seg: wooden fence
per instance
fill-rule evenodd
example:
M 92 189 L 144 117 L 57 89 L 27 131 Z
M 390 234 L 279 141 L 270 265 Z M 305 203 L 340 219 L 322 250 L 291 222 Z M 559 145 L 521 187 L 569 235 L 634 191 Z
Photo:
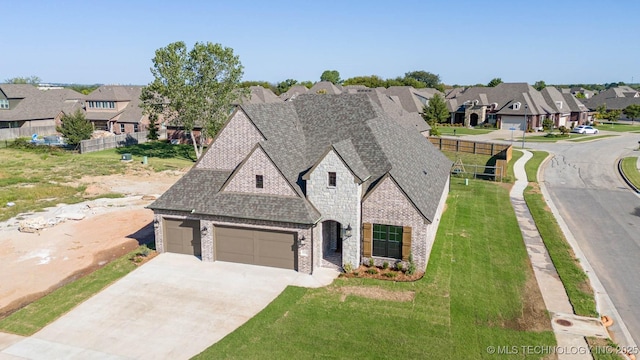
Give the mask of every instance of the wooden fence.
M 0 140 L 12 140 L 17 138 L 24 137 L 31 138 L 33 134 L 37 134 L 39 136 L 52 135 L 57 133 L 55 126 L 39 126 L 35 127 L 31 127 L 9 128 L 4 128 L 0 129 Z
M 437 137 L 429 137 L 428 140 L 442 151 L 452 151 L 466 153 L 494 156 L 498 159 L 502 159 L 508 162 L 511 160 L 512 154 L 512 146 L 509 144 L 503 144 L 487 142 L 479 142 L 467 140 L 452 139 Z
M 85 153 L 98 151 L 120 147 L 128 146 L 147 142 L 147 131 L 140 131 L 142 132 L 137 132 L 112 136 L 88 140 L 81 141 L 80 148 L 80 153 Z M 166 129 L 159 129 L 159 139 L 166 139 Z

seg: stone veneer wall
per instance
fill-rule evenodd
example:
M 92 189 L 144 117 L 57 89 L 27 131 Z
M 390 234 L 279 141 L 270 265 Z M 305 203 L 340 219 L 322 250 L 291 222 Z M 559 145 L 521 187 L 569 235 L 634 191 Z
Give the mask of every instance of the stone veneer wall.
M 320 229 L 315 231 L 314 244 L 314 251 L 317 255 L 315 263 L 319 265 L 322 258 L 322 221 L 331 220 L 337 221 L 344 227 L 350 225 L 352 229 L 352 236 L 343 240 L 342 247 L 342 259 L 343 265 L 350 264 L 355 268 L 360 262 L 360 253 L 361 213 L 360 209 L 361 185 L 354 181 L 354 176 L 335 152 L 331 149 L 309 176 L 306 186 L 308 200 L 322 213 L 322 218 L 316 227 Z M 328 172 L 336 172 L 336 187 L 328 187 Z
M 160 253 L 164 252 L 164 243 L 162 227 L 162 218 L 189 219 L 200 220 L 201 233 L 202 261 L 212 262 L 215 258 L 214 249 L 215 251 L 215 226 L 235 226 L 249 229 L 281 231 L 286 232 L 292 232 L 297 234 L 296 239 L 300 239 L 304 236 L 304 245 L 299 245 L 297 253 L 298 269 L 296 271 L 307 274 L 311 274 L 313 266 L 313 253 L 312 244 L 314 241 L 313 236 L 312 225 L 299 224 L 228 218 L 216 216 L 200 215 L 196 216 L 188 215 L 182 212 L 172 211 L 156 211 L 154 215 L 154 223 L 156 250 Z
M 430 224 L 426 221 L 404 194 L 398 187 L 391 177 L 386 177 L 368 197 L 364 201 L 362 205 L 362 219 L 363 223 L 372 223 L 399 226 L 410 226 L 412 229 L 411 250 L 416 267 L 421 271 L 425 270 L 433 243 L 448 190 L 448 183 L 444 190 L 442 198 L 440 202 L 434 223 Z M 395 261 L 389 261 L 391 264 Z
M 264 152 L 262 148 L 258 147 L 250 156 L 225 187 L 223 191 L 261 194 L 265 194 L 289 196 L 298 196 L 286 180 Z M 263 188 L 256 188 L 255 175 L 263 175 Z
M 238 109 L 233 116 L 215 139 L 210 148 L 202 157 L 195 168 L 203 169 L 232 170 L 246 157 L 257 143 L 264 139 L 260 133 L 241 109 Z

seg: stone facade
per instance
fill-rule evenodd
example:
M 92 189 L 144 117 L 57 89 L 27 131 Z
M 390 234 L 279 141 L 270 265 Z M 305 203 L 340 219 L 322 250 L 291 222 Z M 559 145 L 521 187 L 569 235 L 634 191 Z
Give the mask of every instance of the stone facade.
M 356 183 L 354 176 L 334 150 L 330 150 L 312 171 L 307 182 L 307 198 L 322 215 L 322 221 L 329 220 L 338 221 L 343 227 L 352 226 L 352 236 L 342 240 L 342 265 L 350 264 L 355 268 L 360 262 L 360 232 L 361 214 L 360 203 L 362 188 L 361 184 Z M 320 230 L 314 232 L 314 251 L 319 254 L 319 259 L 322 259 L 323 242 L 322 233 L 322 226 L 320 221 L 317 226 Z M 336 172 L 336 187 L 330 187 L 328 183 L 328 172 Z
M 208 262 L 215 261 L 215 226 L 231 226 L 248 229 L 267 230 L 295 233 L 295 238 L 298 244 L 297 253 L 297 271 L 302 273 L 311 274 L 313 269 L 312 268 L 313 251 L 312 246 L 314 236 L 312 227 L 306 225 L 265 221 L 242 219 L 237 219 L 214 216 L 200 215 L 196 218 L 177 211 L 156 211 L 154 218 L 154 225 L 156 246 L 156 250 L 160 253 L 164 252 L 164 241 L 162 227 L 162 218 L 187 219 L 193 219 L 200 220 L 202 260 Z
M 213 142 L 210 149 L 203 155 L 201 160 L 197 163 L 196 168 L 205 169 L 228 170 L 233 170 L 250 152 L 258 142 L 264 139 L 260 133 L 241 109 L 238 109 Z
M 261 147 L 257 147 L 225 187 L 221 191 L 263 194 L 289 196 L 298 196 Z M 256 175 L 263 175 L 263 188 L 256 188 Z
M 412 228 L 411 247 L 411 252 L 417 268 L 422 271 L 426 269 L 430 251 L 432 247 L 443 206 L 444 200 L 441 200 L 442 203 L 437 214 L 437 219 L 438 223 L 433 224 L 429 224 L 406 197 L 391 177 L 387 176 L 377 186 L 364 200 L 362 206 L 362 219 L 363 223 L 380 224 L 398 226 L 408 226 Z M 395 263 L 397 259 L 373 258 L 379 263 L 386 261 L 390 263 Z M 444 190 L 448 193 L 448 185 Z M 442 199 L 446 199 L 445 195 Z

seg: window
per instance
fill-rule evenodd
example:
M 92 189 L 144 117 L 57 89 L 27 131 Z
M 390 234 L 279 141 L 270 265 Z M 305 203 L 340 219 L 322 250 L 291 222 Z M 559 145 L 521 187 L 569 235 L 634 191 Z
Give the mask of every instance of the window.
M 513 105 L 513 109 L 515 110 L 519 110 L 521 105 L 521 103 L 519 102 L 515 102 Z
M 9 109 L 9 101 L 6 99 L 0 99 L 0 109 Z
M 336 187 L 337 183 L 337 177 L 336 172 L 328 172 L 328 186 L 331 187 Z
M 402 232 L 403 228 L 400 226 L 373 224 L 373 256 L 386 257 L 398 259 L 402 259 Z
M 139 124 L 134 124 L 134 132 L 138 132 L 139 130 Z
M 120 124 L 120 133 L 125 133 L 125 124 Z
M 262 189 L 264 186 L 264 180 L 263 175 L 256 175 L 255 178 L 256 184 L 256 188 L 258 188 Z
M 88 106 L 89 108 L 106 109 L 114 109 L 115 107 L 115 102 L 113 101 L 88 101 Z

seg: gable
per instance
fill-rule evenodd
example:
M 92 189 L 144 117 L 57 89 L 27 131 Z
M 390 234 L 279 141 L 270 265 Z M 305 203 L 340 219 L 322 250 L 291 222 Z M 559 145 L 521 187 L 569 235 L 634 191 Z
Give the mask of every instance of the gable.
M 209 148 L 202 156 L 200 160 L 194 167 L 204 169 L 225 170 L 229 171 L 234 169 L 244 160 L 259 141 L 265 140 L 262 135 L 241 109 L 237 109 L 232 115 L 228 121 L 218 134 Z
M 364 217 L 367 221 L 380 222 L 401 226 L 406 224 L 410 221 L 416 222 L 417 221 L 428 223 L 429 221 L 425 219 L 395 182 L 391 176 L 385 176 L 364 198 L 362 204 Z
M 250 155 L 241 163 L 239 168 L 231 175 L 231 177 L 221 191 L 269 195 L 292 196 L 297 196 L 297 194 L 284 177 L 259 144 Z M 262 188 L 257 187 L 256 181 L 256 176 L 262 176 Z

